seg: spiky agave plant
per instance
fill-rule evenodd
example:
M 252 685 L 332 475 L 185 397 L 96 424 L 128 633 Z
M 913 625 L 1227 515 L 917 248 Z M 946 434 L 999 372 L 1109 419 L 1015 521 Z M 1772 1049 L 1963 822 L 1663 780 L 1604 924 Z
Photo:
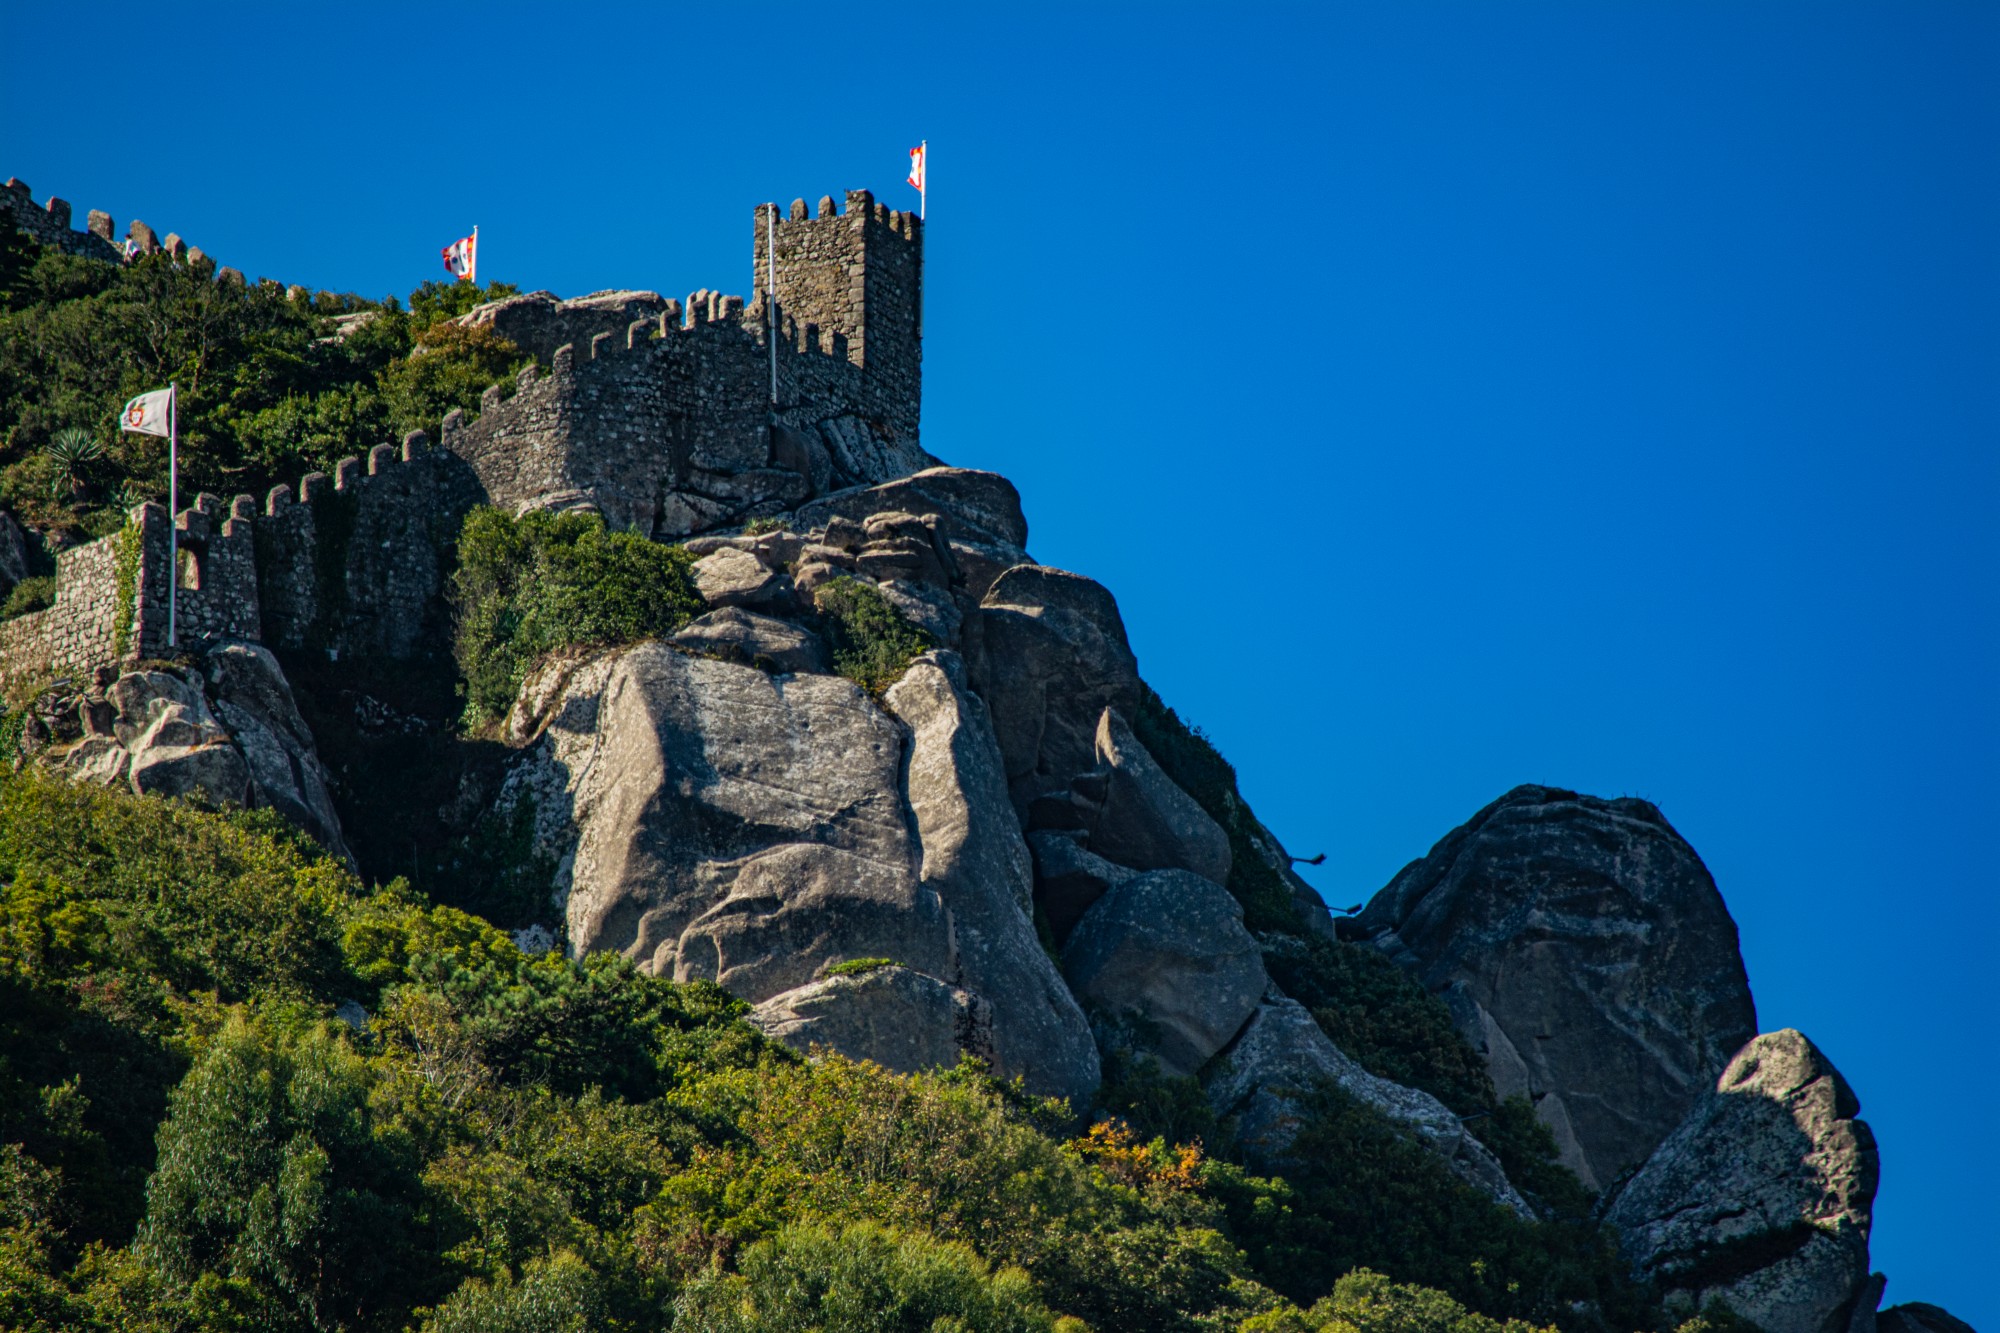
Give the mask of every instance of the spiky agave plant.
M 82 428 L 71 426 L 56 431 L 42 451 L 52 466 L 51 493 L 55 499 L 73 498 L 79 495 L 87 482 L 91 465 L 103 459 L 106 451 L 101 441 Z

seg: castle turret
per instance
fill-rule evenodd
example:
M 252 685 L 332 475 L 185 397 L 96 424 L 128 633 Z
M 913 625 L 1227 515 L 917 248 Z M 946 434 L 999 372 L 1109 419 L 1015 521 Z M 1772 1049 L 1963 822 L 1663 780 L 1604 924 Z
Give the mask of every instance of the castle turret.
M 844 213 L 837 211 L 831 195 L 820 198 L 816 216 L 809 216 L 806 201 L 799 199 L 770 227 L 775 204 L 760 205 L 754 216 L 753 291 L 762 293 L 768 284 L 767 236 L 775 229 L 777 297 L 780 317 L 791 327 L 817 329 L 817 347 L 829 352 L 844 344 L 846 359 L 862 371 L 863 402 L 855 405 L 887 429 L 891 439 L 914 443 L 918 437 L 921 391 L 921 326 L 922 224 L 916 214 L 888 209 L 865 190 L 847 191 Z

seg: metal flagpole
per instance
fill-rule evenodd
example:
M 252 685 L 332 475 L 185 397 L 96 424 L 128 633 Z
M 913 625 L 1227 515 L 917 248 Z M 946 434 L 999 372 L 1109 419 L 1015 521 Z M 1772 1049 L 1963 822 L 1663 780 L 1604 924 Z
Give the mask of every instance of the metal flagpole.
M 177 384 L 170 381 L 169 394 L 170 460 L 169 542 L 168 648 L 176 647 L 176 598 L 178 578 L 177 545 Z
M 774 201 L 767 216 L 767 296 L 768 334 L 770 358 L 770 398 L 774 422 L 779 403 L 778 388 L 778 323 L 775 288 L 775 222 L 778 206 Z
M 925 220 L 927 204 L 928 170 L 929 169 L 927 139 L 920 141 L 921 162 L 922 170 L 921 174 L 922 184 L 920 188 L 920 221 Z
M 479 230 L 477 224 L 475 224 L 472 237 L 472 251 L 468 274 L 468 280 L 476 289 L 477 285 L 478 235 Z

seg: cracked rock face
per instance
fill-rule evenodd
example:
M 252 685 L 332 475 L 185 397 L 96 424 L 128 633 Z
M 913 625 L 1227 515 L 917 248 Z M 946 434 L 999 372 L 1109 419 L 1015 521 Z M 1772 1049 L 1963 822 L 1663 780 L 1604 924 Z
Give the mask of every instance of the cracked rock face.
M 1799 1032 L 1788 1029 L 1754 1038 L 1732 1059 L 1713 1088 L 1615 1197 L 1606 1215 L 1637 1275 L 1654 1279 L 1695 1307 L 1719 1296 L 1769 1333 L 1841 1333 L 1868 1278 L 1868 1239 L 1878 1175 L 1877 1147 L 1850 1087 L 1821 1052 Z
M 657 641 L 606 654 L 570 672 L 542 738 L 510 781 L 511 800 L 532 795 L 542 844 L 567 862 L 569 935 L 574 951 L 619 950 L 659 976 L 712 980 L 764 1011 L 774 1033 L 899 1066 L 911 1057 L 901 1044 L 880 1045 L 895 1024 L 865 1014 L 990 1012 L 991 1025 L 957 1024 L 956 1049 L 978 1049 L 1004 1078 L 1020 1074 L 1037 1093 L 1081 1097 L 1097 1086 L 1097 1057 L 1084 1018 L 1033 934 L 1030 859 L 1005 798 L 999 759 L 982 707 L 961 688 L 956 656 L 942 652 L 920 659 L 880 703 L 838 676 L 769 674 L 746 665 L 689 655 Z M 828 985 L 827 968 L 858 959 L 885 959 L 928 980 Z M 947 1005 L 938 997 L 960 990 L 973 998 Z
M 201 794 L 213 801 L 272 809 L 306 832 L 336 857 L 351 860 L 311 733 L 298 712 L 291 688 L 274 656 L 259 644 L 225 641 L 208 648 L 196 669 L 130 671 L 110 680 L 101 694 L 86 694 L 76 705 L 85 735 L 54 762 L 72 778 L 108 785 L 123 782 L 137 793 L 173 797 Z
M 1635 799 L 1607 800 L 1528 785 L 1507 793 L 1402 871 L 1362 912 L 1358 927 L 1450 1005 L 1462 1033 L 1483 1055 L 1500 1096 L 1527 1095 L 1568 1150 L 1565 1160 L 1589 1186 L 1600 1189 L 1648 1158 L 1755 1031 L 1755 1014 L 1732 920 L 1702 861 L 1650 803 Z
M 1134 876 L 1107 890 L 1077 923 L 1063 950 L 1063 970 L 1076 994 L 1097 1013 L 1132 1022 L 1140 1045 L 1171 1076 L 1190 1076 L 1239 1032 L 1269 984 L 1258 945 L 1242 924 L 1242 907 L 1221 886 L 1184 870 L 1160 870 Z
M 1044 566 L 1024 565 L 1005 570 L 991 585 L 980 604 L 983 647 L 973 681 L 991 709 L 1011 791 L 1018 808 L 1025 810 L 1038 794 L 1067 787 L 1075 777 L 1096 766 L 1097 726 L 1107 706 L 1131 716 L 1140 698 L 1137 668 L 1115 600 L 1102 585 L 1081 576 Z

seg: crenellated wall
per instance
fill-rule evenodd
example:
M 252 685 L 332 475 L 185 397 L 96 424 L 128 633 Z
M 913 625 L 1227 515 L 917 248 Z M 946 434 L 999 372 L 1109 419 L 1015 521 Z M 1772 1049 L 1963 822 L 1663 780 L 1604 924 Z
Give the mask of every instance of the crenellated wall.
M 443 421 L 435 450 L 422 432 L 269 492 L 262 501 L 204 494 L 171 521 L 179 534 L 179 573 L 169 572 L 167 512 L 149 503 L 132 512 L 139 546 L 123 635 L 117 537 L 62 553 L 54 606 L 0 625 L 0 684 L 93 665 L 118 655 L 167 656 L 167 595 L 173 582 L 179 646 L 222 637 L 261 641 L 278 649 L 403 661 L 450 650 L 444 594 L 449 545 L 471 507 L 595 509 L 611 526 L 669 540 L 789 510 L 828 490 L 901 478 L 937 463 L 918 443 L 921 372 L 920 324 L 921 226 L 912 215 L 882 208 L 866 191 L 848 191 L 844 213 L 827 197 L 813 219 L 799 200 L 786 220 L 757 209 L 755 301 L 701 289 L 681 302 L 642 292 L 609 292 L 567 303 L 541 293 L 484 306 L 463 318 L 520 336 L 538 358 L 510 383 L 487 388 L 475 418 L 454 410 Z M 93 213 L 88 232 L 69 232 L 67 204 L 35 208 L 25 186 L 10 180 L 0 199 L 43 242 L 116 260 L 109 216 Z M 778 264 L 776 319 L 763 291 L 766 230 L 775 224 Z M 582 329 L 589 336 L 549 348 L 546 341 Z M 198 258 L 172 238 L 166 248 Z
M 53 195 L 42 206 L 35 205 L 29 185 L 11 176 L 0 189 L 0 213 L 10 214 L 17 226 L 43 244 L 57 247 L 68 253 L 113 263 L 125 263 L 126 248 L 114 239 L 114 221 L 110 214 L 95 209 L 88 212 L 85 230 L 73 230 L 71 203 Z M 171 232 L 162 241 L 146 223 L 134 219 L 125 235 L 139 253 L 163 252 L 193 262 L 206 261 L 205 253 Z M 242 275 L 232 268 L 218 269 L 218 277 L 240 281 Z

